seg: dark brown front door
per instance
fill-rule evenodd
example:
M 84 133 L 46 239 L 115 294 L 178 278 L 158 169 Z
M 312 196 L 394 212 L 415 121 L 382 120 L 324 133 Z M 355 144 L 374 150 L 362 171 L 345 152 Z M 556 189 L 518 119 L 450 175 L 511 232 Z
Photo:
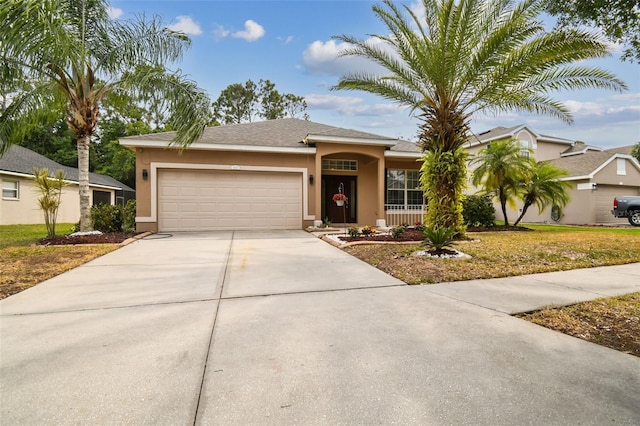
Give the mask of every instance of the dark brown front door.
M 323 204 L 322 209 L 323 219 L 327 218 L 333 223 L 357 223 L 357 207 L 356 203 L 357 189 L 357 177 L 353 176 L 344 176 L 322 175 L 322 182 Z M 344 188 L 343 193 L 347 196 L 348 200 L 343 207 L 339 207 L 332 199 L 333 195 L 339 192 L 339 188 Z

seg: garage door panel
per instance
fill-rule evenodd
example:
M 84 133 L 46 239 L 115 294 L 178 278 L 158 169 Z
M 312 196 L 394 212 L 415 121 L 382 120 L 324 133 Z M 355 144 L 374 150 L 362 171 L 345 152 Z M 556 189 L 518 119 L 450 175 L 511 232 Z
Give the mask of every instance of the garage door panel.
M 300 229 L 302 225 L 302 174 L 296 173 L 188 170 L 159 170 L 158 181 L 158 211 L 159 229 L 164 231 L 191 230 L 291 229 Z
M 623 222 L 627 220 L 625 218 L 617 219 L 610 213 L 613 208 L 613 200 L 615 197 L 626 196 L 637 196 L 638 192 L 637 188 L 626 186 L 604 185 L 598 185 L 596 193 L 596 223 L 618 222 L 617 221 Z

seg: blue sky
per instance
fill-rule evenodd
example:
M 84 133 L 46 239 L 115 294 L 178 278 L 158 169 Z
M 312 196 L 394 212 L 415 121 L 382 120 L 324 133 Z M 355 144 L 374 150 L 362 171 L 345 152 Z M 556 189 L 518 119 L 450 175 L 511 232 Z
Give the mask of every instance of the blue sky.
M 350 1 L 327 0 L 317 1 L 298 0 L 280 1 L 234 1 L 112 0 L 111 16 L 118 19 L 130 19 L 139 14 L 160 15 L 171 28 L 184 31 L 192 38 L 192 47 L 174 68 L 179 68 L 207 91 L 214 101 L 229 84 L 263 79 L 272 81 L 280 92 L 304 96 L 308 104 L 307 112 L 312 121 L 394 137 L 415 140 L 418 120 L 409 116 L 409 111 L 381 98 L 361 92 L 332 91 L 328 90 L 347 71 L 366 66 L 363 61 L 353 58 L 336 58 L 341 44 L 332 39 L 332 35 L 347 34 L 363 38 L 372 33 L 385 34 L 384 27 L 375 17 L 371 9 L 373 2 L 364 0 Z M 610 70 L 627 83 L 629 90 L 623 93 L 600 90 L 578 91 L 557 94 L 556 98 L 565 102 L 574 115 L 574 125 L 568 125 L 556 119 L 514 112 L 491 116 L 476 116 L 472 122 L 472 132 L 481 132 L 497 126 L 510 126 L 525 123 L 538 133 L 578 140 L 604 148 L 634 144 L 640 141 L 640 65 L 619 61 L 615 45 L 612 57 L 588 63 Z M 416 0 L 407 0 L 401 3 L 410 5 Z

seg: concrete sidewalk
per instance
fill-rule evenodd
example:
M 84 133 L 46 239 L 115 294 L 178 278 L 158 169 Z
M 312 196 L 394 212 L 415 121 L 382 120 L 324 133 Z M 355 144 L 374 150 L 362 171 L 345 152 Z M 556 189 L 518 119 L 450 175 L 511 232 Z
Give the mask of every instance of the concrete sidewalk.
M 640 359 L 570 337 L 515 318 L 507 314 L 540 306 L 640 290 L 640 264 L 503 279 L 410 287 L 304 232 L 292 232 L 183 234 L 141 240 L 0 302 L 0 417 L 2 424 L 263 424 L 489 424 L 640 424 Z

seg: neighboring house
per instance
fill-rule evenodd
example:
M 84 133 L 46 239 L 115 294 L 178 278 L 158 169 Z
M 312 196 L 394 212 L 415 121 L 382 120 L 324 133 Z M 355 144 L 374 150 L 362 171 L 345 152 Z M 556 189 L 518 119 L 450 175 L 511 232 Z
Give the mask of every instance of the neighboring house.
M 26 148 L 13 144 L 0 159 L 0 179 L 2 187 L 2 198 L 0 202 L 0 225 L 17 224 L 35 224 L 44 223 L 43 213 L 39 208 L 37 200 L 39 196 L 33 183 L 33 168 L 47 168 L 50 175 L 54 175 L 59 170 L 64 171 L 65 181 L 69 184 L 62 190 L 62 201 L 58 212 L 57 223 L 74 223 L 79 221 L 78 169 L 62 165 Z M 108 176 L 90 173 L 90 186 L 92 205 L 99 203 L 123 203 L 130 199 L 135 199 L 135 190 Z
M 569 176 L 564 179 L 573 183 L 569 193 L 570 201 L 559 217 L 551 214 L 551 207 L 540 214 L 535 206 L 530 207 L 522 221 L 531 223 L 538 222 L 554 222 L 570 224 L 627 223 L 626 219 L 615 218 L 611 213 L 614 196 L 640 195 L 640 164 L 630 155 L 632 146 L 606 150 L 570 140 L 538 134 L 525 125 L 520 125 L 509 128 L 499 127 L 474 136 L 466 146 L 473 155 L 493 141 L 515 138 L 520 141 L 524 154 L 530 149 L 535 160 L 549 162 L 569 172 Z M 517 210 L 508 209 L 509 221 L 514 221 L 520 214 L 519 205 Z M 499 207 L 496 203 L 497 219 L 502 219 Z M 474 193 L 479 189 L 471 186 L 467 192 Z
M 389 224 L 404 222 L 412 224 L 422 219 L 423 197 L 419 188 L 420 149 L 412 143 L 368 133 L 291 118 L 206 128 L 202 138 L 184 150 L 167 149 L 175 133 L 169 132 L 120 138 L 120 143 L 136 151 L 137 227 L 138 231 L 180 231 L 263 229 L 299 229 L 320 223 L 327 219 L 333 222 L 364 225 Z M 331 197 L 342 188 L 349 200 L 345 208 L 338 207 Z

